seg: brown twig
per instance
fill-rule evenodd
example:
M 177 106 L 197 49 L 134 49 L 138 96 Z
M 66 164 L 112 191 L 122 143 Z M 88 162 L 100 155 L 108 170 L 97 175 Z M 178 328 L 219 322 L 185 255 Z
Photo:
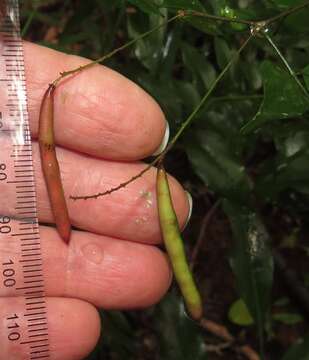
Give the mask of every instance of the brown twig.
M 211 220 L 213 216 L 218 208 L 220 204 L 221 200 L 220 199 L 215 202 L 215 203 L 205 215 L 202 221 L 202 223 L 200 229 L 199 235 L 194 248 L 192 252 L 191 261 L 191 270 L 193 271 L 200 249 L 204 241 L 207 230 Z
M 219 355 L 221 355 L 223 351 L 229 348 L 230 348 L 231 344 L 230 342 L 221 342 L 223 343 L 213 344 L 206 344 L 206 347 L 207 353 L 211 353 L 209 352 L 215 353 Z
M 203 318 L 199 323 L 201 327 L 212 334 L 221 339 L 225 342 L 225 345 L 229 344 L 229 346 L 225 346 L 224 348 L 230 347 L 236 352 L 243 355 L 249 360 L 260 360 L 260 356 L 248 345 L 237 345 L 237 338 L 230 333 L 226 327 L 213 321 Z

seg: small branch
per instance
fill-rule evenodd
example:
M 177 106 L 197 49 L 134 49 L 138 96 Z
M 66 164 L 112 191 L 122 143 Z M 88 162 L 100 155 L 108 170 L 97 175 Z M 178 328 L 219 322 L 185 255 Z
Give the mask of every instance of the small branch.
M 65 77 L 72 75 L 78 72 L 80 72 L 96 64 L 103 62 L 119 52 L 131 46 L 138 41 L 146 37 L 152 33 L 156 31 L 162 27 L 172 22 L 177 19 L 185 16 L 184 11 L 179 11 L 178 14 L 171 18 L 163 22 L 157 26 L 144 33 L 112 51 L 93 61 L 89 63 L 71 70 L 62 72 L 58 78 L 53 81 L 53 85 L 57 86 L 60 81 Z
M 237 347 L 236 350 L 238 352 L 246 357 L 247 357 L 248 360 L 260 360 L 260 358 L 258 354 L 249 346 L 248 345 L 244 345 L 244 346 Z
M 290 8 L 283 12 L 279 13 L 279 14 L 268 19 L 262 20 L 248 20 L 218 16 L 202 12 L 194 11 L 189 12 L 187 11 L 185 12 L 185 16 L 191 15 L 193 16 L 204 17 L 212 20 L 225 22 L 232 23 L 237 23 L 247 25 L 253 28 L 260 28 L 258 29 L 264 28 L 281 19 L 301 10 L 302 9 L 309 6 L 309 0 L 303 4 Z
M 226 17 L 218 16 L 202 12 L 194 11 L 186 11 L 185 13 L 185 17 L 192 15 L 190 16 L 204 17 L 212 20 L 226 22 L 231 23 L 235 23 L 244 24 L 250 26 L 254 25 L 257 22 L 248 20 L 234 18 L 230 18 Z
M 103 62 L 117 53 L 129 47 L 138 41 L 149 35 L 164 26 L 172 22 L 177 19 L 182 18 L 189 16 L 193 16 L 204 17 L 211 20 L 227 22 L 232 23 L 238 23 L 247 25 L 255 29 L 259 29 L 259 31 L 274 22 L 280 19 L 309 6 L 309 0 L 303 4 L 289 9 L 269 19 L 262 21 L 249 20 L 230 18 L 213 15 L 206 13 L 195 11 L 186 11 L 182 10 L 178 11 L 177 15 L 169 19 L 132 40 L 107 54 L 85 65 L 79 67 L 72 70 L 62 72 L 58 78 L 54 80 L 53 84 L 56 86 L 64 77 L 71 75 L 75 73 L 80 72 L 94 65 L 95 64 Z
M 212 218 L 219 206 L 221 202 L 219 198 L 211 208 L 206 214 L 203 219 L 199 234 L 198 239 L 192 253 L 191 262 L 191 271 L 193 271 L 199 252 L 205 238 L 206 233 L 209 225 Z
M 304 4 L 292 8 L 276 16 L 264 21 L 250 21 L 238 19 L 232 19 L 194 11 L 180 11 L 173 17 L 164 22 L 118 48 L 96 60 L 72 70 L 64 72 L 52 83 L 56 86 L 64 77 L 81 71 L 95 64 L 102 62 L 128 47 L 169 23 L 179 18 L 192 15 L 199 16 L 219 21 L 242 23 L 248 25 L 250 25 L 253 30 L 250 35 L 234 55 L 219 75 L 214 81 L 211 86 L 198 105 L 185 121 L 183 123 L 163 153 L 147 166 L 139 173 L 130 179 L 109 190 L 92 195 L 76 196 L 69 196 L 73 200 L 97 198 L 106 195 L 110 194 L 128 185 L 135 180 L 140 177 L 152 167 L 162 160 L 166 153 L 171 149 L 187 127 L 189 126 L 197 114 L 205 104 L 211 94 L 217 85 L 243 50 L 254 36 L 266 28 L 266 26 L 279 19 L 287 16 L 309 5 L 309 1 Z M 294 73 L 285 60 L 278 48 L 278 53 L 288 68 L 291 74 L 297 81 L 300 86 L 304 89 Z M 268 38 L 270 37 L 266 34 L 263 34 Z M 276 45 L 274 48 L 277 50 Z
M 260 360 L 260 356 L 248 345 L 237 345 L 237 339 L 228 331 L 226 327 L 220 324 L 214 322 L 210 320 L 203 318 L 199 323 L 202 327 L 202 328 L 211 333 L 217 337 L 225 341 L 225 344 L 229 344 L 229 347 L 233 348 L 235 352 L 239 353 L 243 355 L 249 360 Z
M 92 195 L 72 196 L 71 194 L 70 199 L 75 200 L 80 200 L 95 199 L 102 196 L 108 195 L 120 189 L 125 187 L 140 177 L 146 172 L 153 166 L 155 166 L 158 162 L 162 161 L 167 152 L 172 148 L 185 129 L 189 126 L 194 118 L 204 105 L 220 80 L 222 79 L 233 63 L 238 57 L 242 50 L 246 47 L 253 35 L 251 33 L 250 35 L 238 50 L 232 57 L 228 63 L 218 76 L 213 82 L 211 86 L 200 102 L 194 110 L 183 123 L 180 128 L 177 132 L 164 151 L 154 160 L 147 166 L 143 170 L 133 177 L 115 187 L 105 191 Z
M 222 342 L 224 343 L 214 344 L 206 344 L 206 349 L 207 353 L 211 353 L 209 352 L 216 353 L 217 355 L 221 355 L 223 351 L 231 347 L 231 343 L 229 342 Z
M 306 2 L 297 6 L 290 8 L 283 12 L 266 20 L 265 21 L 266 25 L 268 26 L 278 20 L 288 16 L 304 8 L 309 6 L 309 1 L 306 1 Z
M 199 323 L 202 327 L 203 328 L 217 337 L 218 337 L 227 342 L 233 343 L 235 341 L 235 337 L 228 331 L 226 327 L 208 319 L 204 318 Z
M 103 192 L 100 192 L 96 194 L 92 195 L 88 195 L 74 196 L 70 195 L 70 199 L 75 200 L 81 200 L 96 199 L 99 197 L 112 194 L 112 193 L 117 191 L 125 187 L 140 177 L 154 166 L 162 159 L 161 155 L 160 155 L 152 162 L 136 175 L 124 182 L 119 184 L 119 185 Z

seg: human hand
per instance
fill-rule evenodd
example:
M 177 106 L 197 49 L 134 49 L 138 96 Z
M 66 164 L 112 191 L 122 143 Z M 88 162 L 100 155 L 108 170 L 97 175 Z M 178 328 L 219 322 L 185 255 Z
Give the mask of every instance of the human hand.
M 100 191 L 109 189 L 134 176 L 146 166 L 139 160 L 152 154 L 159 146 L 163 139 L 166 126 L 164 116 L 158 105 L 139 87 L 115 72 L 101 65 L 96 65 L 79 74 L 62 81 L 55 92 L 55 129 L 58 159 L 72 225 L 76 228 L 72 233 L 69 246 L 63 242 L 54 228 L 40 224 L 40 231 L 43 259 L 49 339 L 51 353 L 50 360 L 83 359 L 97 343 L 101 325 L 96 307 L 107 309 L 129 309 L 146 307 L 155 303 L 163 296 L 170 284 L 171 272 L 166 256 L 155 245 L 161 242 L 156 202 L 155 189 L 156 170 L 152 169 L 126 187 L 110 195 L 96 199 L 74 201 L 68 199 L 70 195 L 94 194 Z M 47 87 L 62 71 L 72 69 L 88 61 L 25 42 L 24 47 L 30 125 L 33 141 L 33 155 L 36 182 L 38 215 L 40 223 L 54 223 L 40 163 L 37 140 L 39 110 L 42 97 Z M 0 312 L 2 320 L 10 312 L 22 314 L 25 305 L 23 298 L 15 297 L 14 290 L 1 287 Z M 189 211 L 188 200 L 181 186 L 172 177 L 170 183 L 177 215 L 181 226 L 185 223 Z M 4 332 L 0 332 L 1 359 L 24 359 L 26 354 L 18 352 L 24 348 L 7 342 Z M 1 241 L 0 253 L 13 259 L 19 251 L 19 245 Z M 14 215 L 12 208 L 15 194 L 6 194 L 6 199 L 0 205 L 0 213 Z M 1 154 L 3 160 L 10 155 L 5 152 Z

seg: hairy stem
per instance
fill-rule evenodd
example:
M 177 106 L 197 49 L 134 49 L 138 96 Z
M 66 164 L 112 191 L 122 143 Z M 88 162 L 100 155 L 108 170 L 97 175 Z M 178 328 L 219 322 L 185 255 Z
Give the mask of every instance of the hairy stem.
M 96 198 L 106 195 L 110 194 L 126 186 L 140 177 L 151 168 L 157 164 L 162 161 L 167 152 L 171 149 L 187 127 L 190 125 L 195 117 L 204 105 L 220 80 L 221 80 L 234 62 L 239 56 L 243 49 L 246 47 L 253 35 L 251 34 L 245 41 L 239 49 L 233 56 L 219 75 L 214 81 L 209 89 L 205 95 L 197 106 L 184 122 L 179 129 L 166 148 L 161 154 L 140 172 L 133 177 L 115 187 L 108 190 L 91 195 L 71 196 L 69 197 L 74 200 L 78 200 L 82 199 L 84 200 Z
M 199 16 L 207 18 L 211 20 L 228 22 L 233 23 L 240 23 L 248 25 L 254 30 L 242 45 L 212 84 L 210 88 L 196 108 L 194 110 L 184 122 L 164 151 L 140 172 L 131 178 L 115 187 L 108 190 L 91 195 L 74 196 L 70 196 L 71 199 L 75 200 L 96 198 L 110 194 L 128 185 L 140 177 L 151 168 L 162 161 L 167 152 L 172 148 L 185 129 L 189 126 L 197 114 L 205 104 L 207 100 L 212 93 L 216 86 L 248 43 L 255 35 L 263 31 L 264 34 L 269 41 L 269 37 L 263 30 L 272 23 L 280 19 L 288 16 L 308 6 L 309 6 L 309 0 L 303 4 L 290 8 L 279 14 L 263 21 L 253 21 L 238 19 L 228 18 L 195 11 L 179 11 L 178 14 L 161 24 L 109 53 L 96 60 L 78 68 L 62 73 L 53 83 L 55 86 L 64 77 L 83 70 L 93 65 L 104 61 L 124 49 L 130 46 L 165 25 L 177 19 L 186 17 L 187 16 Z M 278 54 L 287 66 L 291 74 L 306 93 L 307 97 L 307 93 L 288 64 L 286 60 L 280 52 L 278 48 L 272 43 Z

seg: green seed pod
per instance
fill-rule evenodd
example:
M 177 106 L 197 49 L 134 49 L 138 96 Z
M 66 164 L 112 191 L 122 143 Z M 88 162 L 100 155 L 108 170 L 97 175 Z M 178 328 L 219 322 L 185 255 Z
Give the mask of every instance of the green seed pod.
M 178 222 L 172 202 L 167 177 L 164 168 L 160 167 L 157 172 L 157 198 L 158 208 L 161 230 L 167 252 L 169 256 L 175 277 L 183 296 L 188 311 L 192 318 L 196 320 L 200 319 L 202 315 L 202 304 L 201 297 L 196 286 L 186 258 L 184 247 L 182 240 Z

